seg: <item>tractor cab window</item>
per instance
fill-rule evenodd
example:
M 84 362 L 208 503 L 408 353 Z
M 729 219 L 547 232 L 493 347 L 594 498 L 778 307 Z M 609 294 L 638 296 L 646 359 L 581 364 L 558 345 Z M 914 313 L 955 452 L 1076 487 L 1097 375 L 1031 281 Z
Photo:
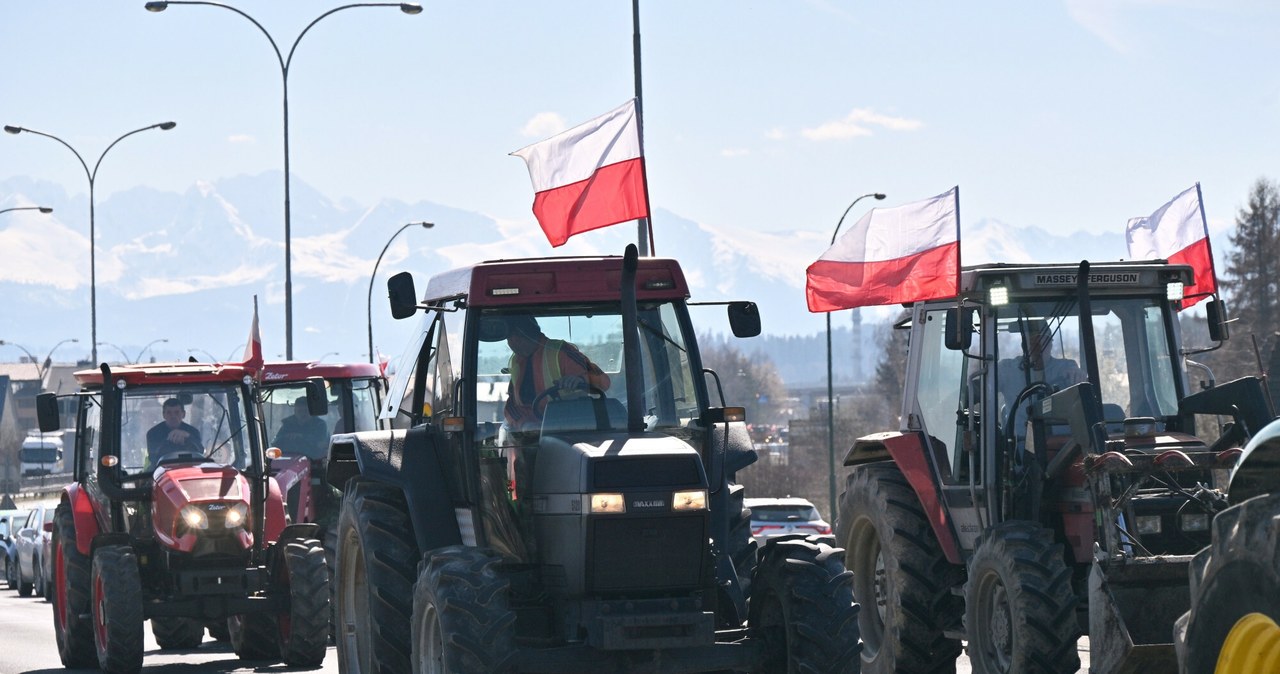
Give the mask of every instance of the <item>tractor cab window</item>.
M 102 421 L 101 398 L 99 394 L 84 395 L 79 398 L 82 409 L 81 425 L 78 429 L 76 441 L 81 449 L 76 454 L 80 461 L 77 470 L 82 472 L 86 475 L 86 479 L 96 479 L 95 467 L 98 459 L 98 445 Z
M 327 414 L 315 418 L 307 409 L 306 386 L 304 382 L 295 382 L 287 384 L 275 384 L 263 392 L 262 412 L 269 445 L 279 448 L 286 453 L 305 456 L 309 458 L 323 458 L 328 452 L 329 439 L 341 418 L 342 410 L 337 388 L 327 381 L 326 387 L 329 404 Z
M 246 423 L 244 402 L 240 387 L 223 385 L 164 387 L 125 389 L 120 412 L 120 465 L 126 473 L 134 474 L 153 471 L 162 460 L 196 460 L 203 457 L 218 463 L 243 468 L 250 464 L 250 449 L 249 434 L 257 431 Z
M 377 380 L 371 379 L 357 379 L 351 381 L 351 392 L 353 412 L 351 418 L 339 427 L 335 427 L 334 433 L 360 432 L 377 429 L 378 400 L 379 384 Z
M 941 478 L 950 483 L 953 477 L 953 464 L 961 461 L 960 425 L 958 412 L 966 407 L 966 359 L 965 352 L 946 348 L 944 338 L 945 314 L 952 305 L 919 309 L 913 319 L 920 324 L 914 329 L 912 339 L 920 339 L 919 359 L 913 366 L 918 368 L 917 387 L 908 412 L 908 428 L 923 431 L 928 443 L 926 450 L 931 453 Z

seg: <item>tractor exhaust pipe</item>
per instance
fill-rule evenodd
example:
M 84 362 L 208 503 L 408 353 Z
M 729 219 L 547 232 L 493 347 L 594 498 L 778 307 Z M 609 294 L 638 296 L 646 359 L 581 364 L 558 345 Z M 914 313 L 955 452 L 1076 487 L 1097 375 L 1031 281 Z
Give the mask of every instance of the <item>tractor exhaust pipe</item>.
M 620 284 L 624 358 L 624 370 L 626 374 L 627 412 L 628 433 L 639 433 L 645 430 L 644 387 L 642 379 L 643 373 L 638 332 L 636 281 L 638 262 L 638 252 L 635 244 L 628 244 L 624 254 Z

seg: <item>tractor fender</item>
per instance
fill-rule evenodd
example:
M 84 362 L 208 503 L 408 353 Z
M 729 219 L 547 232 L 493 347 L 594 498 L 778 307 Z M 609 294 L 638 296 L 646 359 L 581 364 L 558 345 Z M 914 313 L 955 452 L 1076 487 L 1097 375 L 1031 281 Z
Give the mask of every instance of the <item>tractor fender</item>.
M 429 423 L 404 430 L 368 431 L 334 436 L 331 442 L 330 481 L 334 480 L 347 471 L 341 462 L 344 455 L 354 457 L 357 469 L 353 474 L 369 480 L 395 486 L 404 494 L 418 549 L 424 552 L 445 546 L 463 544 L 462 530 L 458 520 L 458 511 L 466 505 L 460 489 L 465 478 L 460 466 L 454 466 L 448 455 L 448 439 L 442 431 Z
M 264 531 L 264 543 L 279 541 L 280 533 L 287 524 L 285 500 L 279 484 L 274 477 L 270 477 L 268 481 L 269 489 L 264 505 L 265 514 Z
M 1280 423 L 1279 419 L 1266 425 L 1249 440 L 1232 472 L 1228 491 L 1229 503 L 1238 504 L 1253 497 L 1265 494 L 1280 492 Z
M 844 465 L 848 466 L 879 461 L 893 461 L 901 471 L 916 494 L 938 542 L 948 561 L 953 564 L 963 563 L 954 531 L 941 497 L 941 490 L 928 459 L 923 434 L 919 432 L 881 432 L 858 438 L 844 459 Z
M 76 546 L 79 553 L 86 556 L 90 554 L 94 538 L 100 533 L 100 526 L 96 516 L 92 499 L 79 483 L 73 483 L 66 486 L 61 500 L 70 507 L 76 531 Z

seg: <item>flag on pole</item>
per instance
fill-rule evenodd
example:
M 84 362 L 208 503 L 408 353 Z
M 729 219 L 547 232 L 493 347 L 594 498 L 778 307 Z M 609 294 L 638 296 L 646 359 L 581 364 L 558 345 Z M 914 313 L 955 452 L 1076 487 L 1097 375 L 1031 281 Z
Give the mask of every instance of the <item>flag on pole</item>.
M 255 373 L 261 371 L 264 363 L 262 352 L 261 337 L 259 327 L 257 298 L 255 294 L 254 299 L 254 312 L 249 336 L 242 359 L 242 365 L 248 370 Z
M 572 235 L 648 216 L 649 212 L 635 98 L 605 114 L 550 138 L 511 153 L 524 159 L 528 168 L 535 193 L 533 212 L 552 246 L 562 246 Z
M 1183 308 L 1189 307 L 1216 293 L 1216 277 L 1199 183 L 1198 182 L 1146 217 L 1131 218 L 1127 223 L 1126 234 L 1130 259 L 1167 259 L 1170 263 L 1187 264 L 1194 269 L 1195 283 L 1184 289 Z
M 806 293 L 810 312 L 826 312 L 856 307 L 904 303 L 953 296 L 957 293 L 960 270 L 958 186 L 936 197 L 892 208 L 872 209 L 807 269 Z

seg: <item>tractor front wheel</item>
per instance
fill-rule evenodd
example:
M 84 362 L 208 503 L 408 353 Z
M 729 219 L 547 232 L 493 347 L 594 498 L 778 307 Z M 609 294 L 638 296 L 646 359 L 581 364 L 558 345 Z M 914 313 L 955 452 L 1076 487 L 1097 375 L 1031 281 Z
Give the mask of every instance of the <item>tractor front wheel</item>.
M 265 613 L 250 613 L 230 616 L 227 620 L 227 627 L 231 644 L 234 652 L 242 660 L 279 660 L 280 656 L 278 633 L 279 627 L 275 616 Z
M 191 618 L 166 616 L 151 618 L 151 628 L 157 644 L 161 650 L 182 650 L 196 648 L 202 643 L 204 634 L 204 627 L 198 620 Z
M 1078 671 L 1076 601 L 1071 584 L 1071 572 L 1064 562 L 1062 546 L 1055 543 L 1051 532 L 1034 523 L 1023 521 L 1011 521 L 997 525 L 982 536 L 969 563 L 968 580 L 965 587 L 965 630 L 969 638 L 968 648 L 973 670 L 995 674 L 1069 674 Z
M 108 545 L 99 548 L 94 552 L 92 564 L 92 615 L 94 623 L 94 640 L 100 669 L 108 674 L 130 674 L 139 672 L 142 666 L 144 647 L 143 607 L 140 577 L 136 557 L 131 548 L 125 545 Z
M 58 505 L 55 514 L 55 527 L 52 540 L 54 584 L 53 605 L 55 636 L 60 658 L 65 668 L 87 668 L 96 663 L 92 620 L 86 617 L 90 612 L 90 601 L 92 569 L 89 557 L 81 554 L 76 546 L 76 536 L 73 516 L 69 506 L 65 503 Z
M 421 562 L 414 593 L 412 627 L 413 674 L 504 672 L 514 671 L 517 650 L 515 640 L 515 614 L 509 607 L 510 582 L 496 570 L 500 559 L 490 551 L 460 546 L 450 546 L 432 552 Z
M 323 661 L 328 642 L 329 628 L 329 577 L 323 549 L 319 541 L 312 539 L 298 539 L 285 544 L 283 557 L 290 598 L 290 611 L 277 617 L 280 637 L 280 652 L 285 664 L 294 667 L 318 666 Z
M 755 671 L 795 674 L 804 672 L 856 673 L 860 671 L 859 606 L 853 602 L 852 573 L 846 570 L 841 560 L 841 550 L 819 541 L 817 536 L 806 538 L 793 535 L 770 539 L 761 551 L 752 582 L 748 624 L 750 634 L 764 643 L 764 656 Z

